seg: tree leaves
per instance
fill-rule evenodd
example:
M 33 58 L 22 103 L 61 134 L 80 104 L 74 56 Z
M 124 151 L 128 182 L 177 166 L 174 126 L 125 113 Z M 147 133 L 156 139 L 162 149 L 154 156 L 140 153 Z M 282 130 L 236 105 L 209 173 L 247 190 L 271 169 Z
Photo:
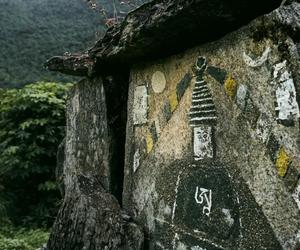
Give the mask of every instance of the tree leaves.
M 17 212 L 8 214 L 20 224 L 20 218 L 29 216 L 34 217 L 35 212 L 35 207 L 46 209 L 47 218 L 38 218 L 41 221 L 50 219 L 49 213 L 53 213 L 55 205 L 55 201 L 47 210 L 49 199 L 58 201 L 59 194 L 55 181 L 56 152 L 58 145 L 64 137 L 65 115 L 65 103 L 67 96 L 67 92 L 72 84 L 67 84 L 47 83 L 41 82 L 28 85 L 21 89 L 8 89 L 4 90 L 0 89 L 0 183 L 3 187 L 2 192 L 0 189 L 0 201 L 3 196 L 3 191 L 11 193 L 16 198 L 9 201 L 11 206 L 18 207 Z M 40 198 L 40 192 L 43 192 L 45 197 Z

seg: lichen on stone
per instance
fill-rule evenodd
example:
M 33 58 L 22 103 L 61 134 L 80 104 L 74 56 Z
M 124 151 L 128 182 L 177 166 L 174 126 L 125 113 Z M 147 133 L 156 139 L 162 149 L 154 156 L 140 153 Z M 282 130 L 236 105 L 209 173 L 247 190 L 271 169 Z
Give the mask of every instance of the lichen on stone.
M 235 97 L 237 90 L 237 84 L 235 80 L 233 79 L 232 75 L 229 75 L 225 82 L 224 86 L 226 93 L 229 97 L 233 99 Z
M 279 176 L 284 177 L 286 174 L 289 166 L 291 162 L 290 156 L 287 153 L 284 147 L 282 146 L 279 151 L 278 154 L 276 162 L 276 166 L 278 173 Z

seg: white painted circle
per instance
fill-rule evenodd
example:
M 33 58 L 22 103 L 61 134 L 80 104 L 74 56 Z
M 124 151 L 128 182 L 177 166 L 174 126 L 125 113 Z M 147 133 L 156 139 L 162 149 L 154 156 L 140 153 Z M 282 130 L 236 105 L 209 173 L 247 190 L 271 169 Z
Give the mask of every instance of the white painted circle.
M 151 82 L 153 90 L 155 93 L 159 93 L 163 92 L 164 88 L 165 90 L 166 83 L 166 79 L 164 73 L 160 71 L 156 71 L 152 76 L 152 78 Z

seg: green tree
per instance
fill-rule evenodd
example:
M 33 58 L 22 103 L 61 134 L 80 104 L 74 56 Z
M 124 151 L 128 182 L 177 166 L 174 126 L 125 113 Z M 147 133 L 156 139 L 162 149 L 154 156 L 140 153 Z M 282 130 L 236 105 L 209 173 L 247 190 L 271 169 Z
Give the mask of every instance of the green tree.
M 65 103 L 67 91 L 72 84 L 67 84 L 47 83 L 42 82 L 28 85 L 21 89 L 0 89 L 0 216 L 8 218 L 16 225 L 30 226 L 34 225 L 39 226 L 50 226 L 53 221 L 57 211 L 60 195 L 55 180 L 56 153 L 58 145 L 62 140 L 64 136 L 65 116 Z

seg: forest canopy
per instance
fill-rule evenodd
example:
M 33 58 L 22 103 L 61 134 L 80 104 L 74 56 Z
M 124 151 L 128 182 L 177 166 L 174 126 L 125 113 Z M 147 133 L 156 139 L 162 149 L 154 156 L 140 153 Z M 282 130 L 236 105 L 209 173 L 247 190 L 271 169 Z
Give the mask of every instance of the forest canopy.
M 54 55 L 61 55 L 67 52 L 76 52 L 85 50 L 105 31 L 105 24 L 103 18 L 100 14 L 88 7 L 87 3 L 82 0 L 72 0 L 74 1 L 60 0 L 53 1 L 47 0 L 12 0 L 0 0 L 0 48 L 0 87 L 6 87 L 21 86 L 28 83 L 42 80 L 49 81 L 60 81 L 68 82 L 74 79 L 67 76 L 51 73 L 44 69 L 43 65 L 47 59 Z
M 55 178 L 56 156 L 57 148 L 64 136 L 65 132 L 65 103 L 67 95 L 67 91 L 72 84 L 67 84 L 47 83 L 41 82 L 39 83 L 31 84 L 21 89 L 0 89 L 0 223 L 12 223 L 18 226 L 49 227 L 52 223 L 57 211 L 60 199 L 60 195 Z

